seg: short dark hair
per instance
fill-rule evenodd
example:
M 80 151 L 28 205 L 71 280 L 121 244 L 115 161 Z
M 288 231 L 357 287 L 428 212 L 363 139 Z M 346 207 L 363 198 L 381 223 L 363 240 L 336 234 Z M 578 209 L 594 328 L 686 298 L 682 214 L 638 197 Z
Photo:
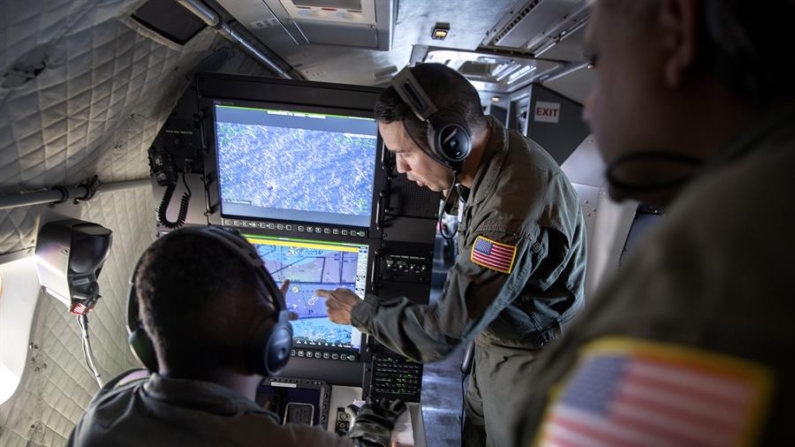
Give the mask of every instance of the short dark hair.
M 478 92 L 470 82 L 461 74 L 445 65 L 436 63 L 425 63 L 411 68 L 411 73 L 417 80 L 437 108 L 441 111 L 453 112 L 459 114 L 466 122 L 472 132 L 477 133 L 487 128 Z M 383 91 L 376 103 L 374 110 L 375 119 L 381 122 L 388 123 L 402 121 L 412 139 L 417 143 L 426 145 L 423 149 L 427 149 L 427 126 L 414 114 L 409 105 L 402 100 L 394 87 L 390 86 Z
M 752 2 L 745 0 L 703 0 L 703 20 L 700 31 L 703 56 L 699 63 L 701 68 L 714 74 L 720 82 L 737 95 L 757 103 L 767 103 L 777 95 L 795 92 L 795 83 L 791 82 L 791 73 L 795 72 L 795 58 L 779 52 L 782 31 L 788 29 L 795 16 L 795 0 L 767 0 L 760 2 Z M 642 26 L 655 17 L 654 13 L 660 5 L 659 1 L 615 0 L 601 0 L 609 11 L 631 16 L 626 18 L 628 23 Z
M 750 2 L 746 0 L 704 0 L 704 14 L 705 24 L 704 41 L 710 67 L 724 84 L 737 93 L 756 102 L 767 102 L 776 95 L 795 90 L 791 78 L 795 68 L 795 57 L 780 53 L 780 42 L 784 31 L 790 27 L 795 16 L 795 0 L 768 0 L 761 2 Z
M 244 351 L 248 338 L 247 329 L 251 327 L 252 309 L 256 302 L 257 285 L 255 273 L 243 259 L 220 241 L 194 234 L 180 234 L 161 238 L 146 250 L 141 259 L 135 279 L 137 297 L 144 327 L 169 370 L 190 377 L 198 370 L 206 370 L 221 366 L 232 366 L 238 359 L 234 357 Z

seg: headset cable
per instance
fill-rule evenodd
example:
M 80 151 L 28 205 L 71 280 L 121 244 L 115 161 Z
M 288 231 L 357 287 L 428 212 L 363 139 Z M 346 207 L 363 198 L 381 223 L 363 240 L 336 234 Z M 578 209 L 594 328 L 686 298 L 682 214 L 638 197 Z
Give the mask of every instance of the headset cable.
M 103 386 L 101 375 L 96 366 L 94 357 L 90 341 L 88 327 L 88 318 L 86 314 L 76 316 L 78 323 L 81 329 L 82 337 L 82 347 L 84 355 L 84 358 L 90 370 L 94 376 L 100 388 Z

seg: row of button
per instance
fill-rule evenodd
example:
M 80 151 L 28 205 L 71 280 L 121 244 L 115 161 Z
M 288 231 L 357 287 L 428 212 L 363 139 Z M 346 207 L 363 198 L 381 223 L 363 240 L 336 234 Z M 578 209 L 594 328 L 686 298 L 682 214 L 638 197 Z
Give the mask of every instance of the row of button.
M 332 360 L 348 361 L 355 362 L 357 357 L 353 354 L 332 353 L 319 351 L 303 350 L 297 350 L 293 349 L 295 350 L 291 350 L 291 356 L 294 357 L 313 358 L 317 359 Z
M 367 232 L 363 230 L 353 230 L 334 228 L 299 225 L 294 226 L 290 224 L 285 224 L 269 222 L 258 222 L 241 220 L 225 219 L 223 224 L 229 226 L 255 228 L 284 231 L 291 231 L 295 228 L 296 231 L 301 232 L 332 235 L 337 235 L 359 237 L 367 237 Z
M 408 273 L 421 273 L 427 271 L 428 267 L 424 264 L 412 264 L 400 262 L 388 261 L 386 263 L 388 271 Z
M 385 394 L 394 394 L 413 395 L 417 395 L 422 391 L 416 387 L 383 387 L 373 386 L 374 391 L 378 393 Z
M 336 235 L 349 236 L 366 237 L 366 232 L 363 230 L 352 230 L 332 228 L 311 227 L 311 226 L 303 227 L 305 226 L 297 226 L 297 231 L 300 232 L 330 234 Z
M 387 375 L 388 373 L 401 374 L 413 374 L 418 376 L 422 373 L 419 368 L 415 369 L 407 368 L 403 365 L 405 367 L 397 366 L 389 367 L 385 367 L 380 365 L 376 365 L 377 369 L 376 374 L 382 374 Z
M 379 357 L 375 359 L 374 363 L 380 370 L 391 371 L 411 371 L 419 373 L 422 367 L 420 364 L 414 363 L 400 363 L 392 361 L 389 359 L 384 359 Z
M 375 383 L 383 386 L 387 386 L 391 384 L 395 384 L 405 386 L 412 385 L 416 386 L 420 383 L 420 379 L 418 377 L 411 375 L 398 375 L 400 376 L 388 377 L 377 377 L 374 379 Z
M 224 221 L 224 225 L 240 227 L 256 228 L 269 229 L 274 230 L 272 229 L 291 231 L 293 230 L 293 225 L 287 224 L 279 224 L 267 222 L 259 222 L 239 220 L 225 219 Z

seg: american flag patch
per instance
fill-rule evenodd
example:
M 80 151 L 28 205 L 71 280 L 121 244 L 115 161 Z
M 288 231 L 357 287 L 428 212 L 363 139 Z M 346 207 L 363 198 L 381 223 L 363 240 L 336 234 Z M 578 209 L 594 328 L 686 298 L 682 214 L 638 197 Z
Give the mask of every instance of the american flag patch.
M 487 238 L 483 236 L 478 236 L 473 246 L 470 257 L 471 261 L 484 267 L 505 273 L 511 273 L 512 268 L 516 251 L 516 247 L 511 245 L 500 243 Z
M 752 445 L 771 392 L 772 376 L 766 368 L 746 361 L 689 348 L 623 339 L 611 339 L 596 342 L 586 347 L 585 356 L 565 387 L 547 411 L 544 424 L 534 446 L 551 447 L 617 447 L 632 446 L 665 447 L 720 447 Z

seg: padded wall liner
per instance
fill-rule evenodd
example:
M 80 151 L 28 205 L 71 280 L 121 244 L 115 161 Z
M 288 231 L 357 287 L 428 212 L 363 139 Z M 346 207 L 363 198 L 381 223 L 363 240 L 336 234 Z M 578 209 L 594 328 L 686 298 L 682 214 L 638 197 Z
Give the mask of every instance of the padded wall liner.
M 0 89 L 0 193 L 11 193 L 61 185 L 75 185 L 95 174 L 105 183 L 148 177 L 146 150 L 187 84 L 186 75 L 209 51 L 216 37 L 214 31 L 205 29 L 182 48 L 165 42 L 126 15 L 142 2 L 138 1 L 100 0 L 14 1 L 0 1 L 0 50 L 0 68 L 5 69 L 28 50 L 44 45 L 49 56 L 49 66 L 35 79 L 17 90 Z M 22 217 L 17 210 L 12 218 L 7 211 L 0 211 L 0 228 L 5 236 L 10 229 L 20 234 L 30 234 L 32 217 Z M 24 248 L 24 241 L 0 236 L 0 254 Z M 37 210 L 31 209 L 29 214 L 38 215 Z
M 0 89 L 0 194 L 37 190 L 58 185 L 74 185 L 97 173 L 103 184 L 148 177 L 146 150 L 188 83 L 188 75 L 198 62 L 210 53 L 218 36 L 211 30 L 204 30 L 182 48 L 162 41 L 127 17 L 142 1 L 98 0 L 0 0 L 0 70 L 5 70 L 18 58 L 41 44 L 47 49 L 49 65 L 36 79 L 15 90 Z M 0 446 L 62 446 L 97 387 L 83 360 L 77 323 L 62 304 L 49 296 L 40 296 L 31 341 L 30 362 L 16 394 L 0 408 Z M 155 205 L 149 187 L 103 194 L 82 205 L 82 219 L 103 224 L 114 232 L 113 247 L 99 279 L 102 298 L 90 316 L 90 332 L 98 366 L 106 379 L 136 365 L 126 344 L 124 322 L 128 277 L 138 256 L 155 237 Z M 44 205 L 0 211 L 0 253 L 8 253 L 32 246 Z

